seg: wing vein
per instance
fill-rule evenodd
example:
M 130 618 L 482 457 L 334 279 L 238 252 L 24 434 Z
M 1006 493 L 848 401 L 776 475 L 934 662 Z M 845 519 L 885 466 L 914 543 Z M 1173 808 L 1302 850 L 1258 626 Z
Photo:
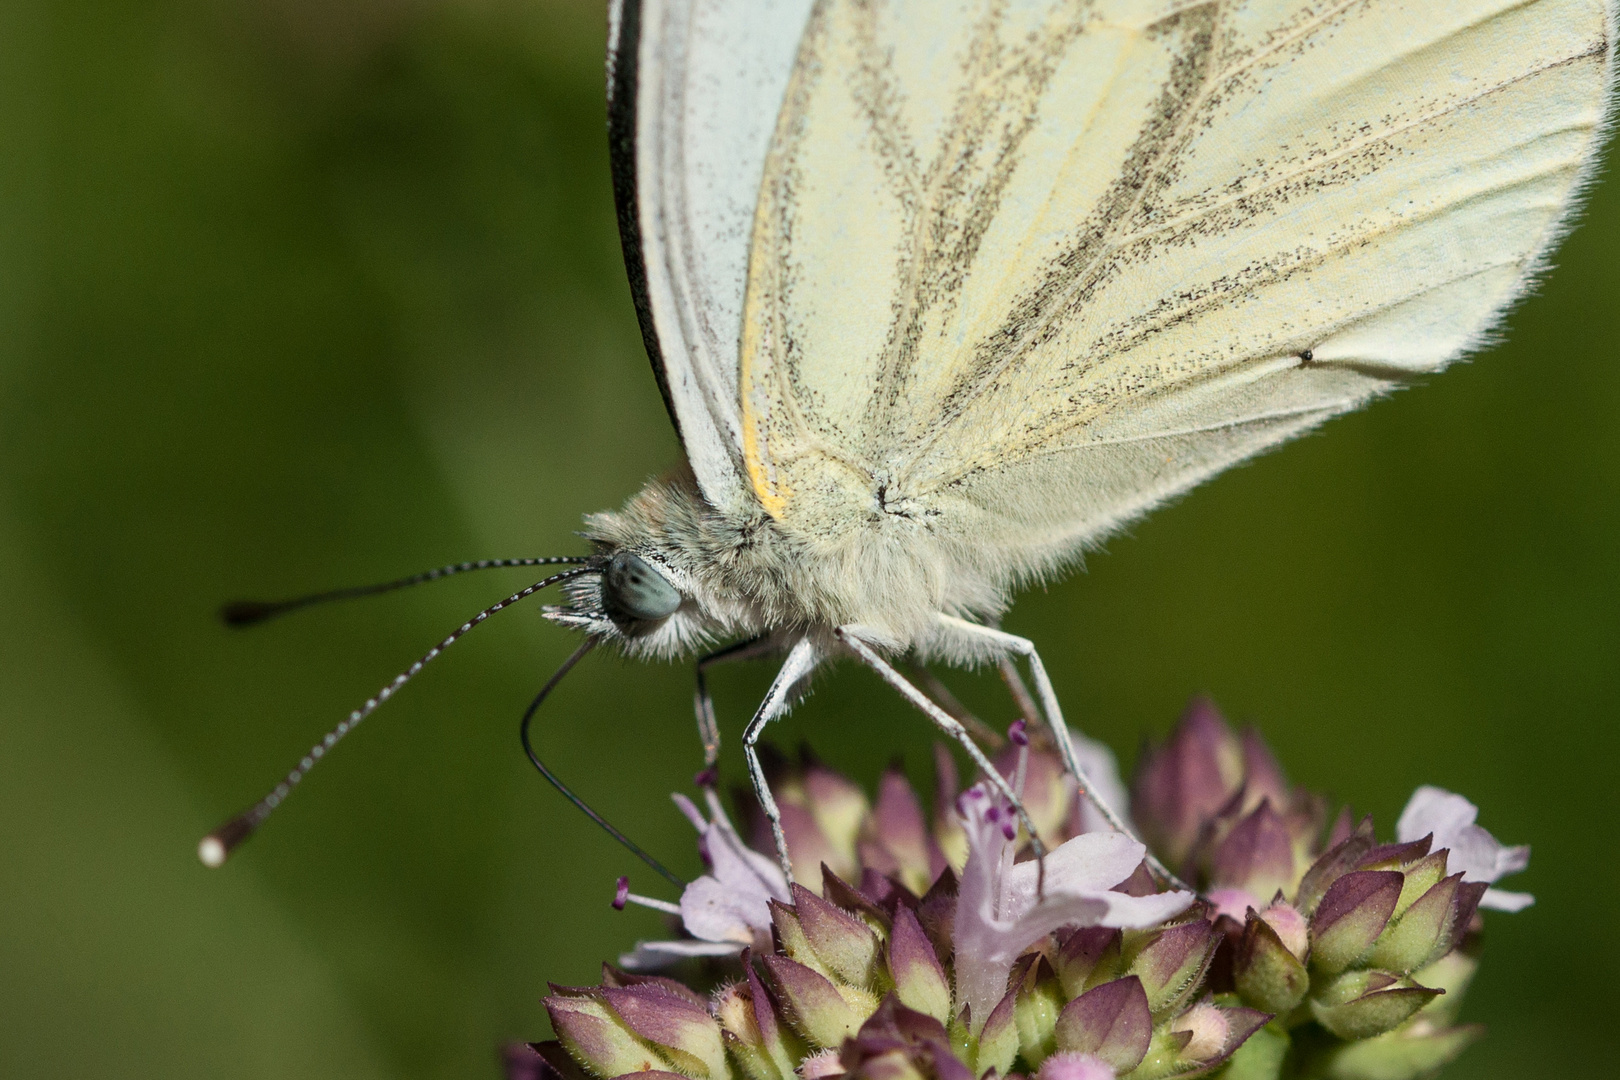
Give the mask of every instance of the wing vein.
M 910 455 L 905 467 L 924 457 L 961 416 L 967 407 L 999 379 L 1006 370 L 1018 364 L 1032 341 L 1038 339 L 1037 331 L 1045 332 L 1056 312 L 1068 307 L 1065 298 L 1074 296 L 1078 287 L 1057 290 L 1057 296 L 1042 304 L 1046 311 L 1033 321 L 1033 328 L 1020 331 L 1018 342 L 1000 350 L 1001 355 L 974 377 L 971 384 L 951 393 L 939 419 Z M 1190 96 L 1188 106 L 1177 109 L 1170 129 L 1151 151 L 1140 180 L 1123 206 L 1109 209 L 1097 252 L 1076 268 L 1071 283 L 1090 272 L 1120 224 L 1129 220 L 1141 204 L 1173 148 L 1179 146 L 1186 134 L 1186 125 L 1212 76 L 1207 63 L 1199 91 Z M 1213 42 L 1223 6 L 1217 1 L 1201 6 L 1214 8 L 1215 20 L 1207 32 L 1207 42 Z M 1198 8 L 1179 9 L 1172 18 L 1180 19 Z M 1213 57 L 1206 42 L 1206 61 Z
M 1502 268 L 1523 263 L 1524 258 L 1494 262 L 1433 282 L 1348 316 L 1316 331 L 1314 340 L 1322 340 L 1353 327 L 1419 297 Z M 1158 388 L 1153 393 L 1132 398 L 1131 404 L 1135 407 L 1189 390 L 1194 387 L 1232 378 L 1246 368 L 1286 362 L 1278 371 L 1292 370 L 1303 365 L 1291 354 L 1269 352 L 1205 370 Z M 1127 442 L 1146 441 L 1171 435 L 1176 432 L 1150 432 L 1139 435 L 1038 449 L 1028 444 L 1002 445 L 1002 455 L 1024 460 L 1069 450 Z M 1389 382 L 1414 378 L 1426 372 L 1347 359 L 1312 361 L 1313 366 L 1342 368 Z M 1052 442 L 1065 433 L 1098 421 L 1099 413 L 1075 417 L 1071 422 L 1041 428 L 1042 442 Z M 982 470 L 985 466 L 976 465 L 914 489 L 919 496 L 947 487 L 973 472 Z M 1207 297 L 1177 313 L 1177 319 L 1218 303 L 1225 295 Z M 1131 342 L 1109 350 L 1110 357 L 1127 351 L 1159 330 L 1162 325 L 1135 336 Z M 1321 262 L 1341 249 L 1323 254 Z
M 1022 48 L 1002 48 L 996 35 L 997 10 L 992 4 L 976 31 L 962 73 L 962 83 L 948 128 L 949 135 L 929 165 L 921 196 L 908 227 L 909 247 L 902 257 L 904 267 L 896 294 L 894 324 L 870 408 L 874 416 L 889 416 L 916 361 L 921 322 L 932 305 L 951 302 L 970 269 L 989 215 L 1015 171 L 1018 154 L 1039 116 L 1036 106 L 1068 46 L 1084 24 L 1063 10 L 1054 10 L 1044 26 L 1029 35 Z M 976 185 L 963 179 L 973 155 L 983 152 L 991 159 L 984 177 Z M 1011 110 L 1022 118 L 1008 130 L 995 134 L 996 121 Z M 952 221 L 948 214 L 952 193 L 964 207 Z M 1008 109 L 1014 96 L 1025 105 L 1020 111 Z
M 961 395 L 953 395 L 952 406 L 910 457 L 908 466 L 924 458 L 933 445 L 955 425 L 971 403 L 989 390 L 1008 371 L 1021 365 L 1031 348 L 1040 341 L 1075 300 L 1100 281 L 1109 260 L 1122 251 L 1176 227 L 1193 223 L 1217 212 L 1281 187 L 1336 163 L 1357 152 L 1475 104 L 1510 87 L 1555 69 L 1605 54 L 1605 47 L 1601 44 L 1589 50 L 1540 65 L 1482 91 L 1345 146 L 1314 161 L 1310 167 L 1291 173 L 1272 183 L 1148 229 L 1138 230 L 1111 240 L 1088 261 L 1063 292 L 1063 302 L 1052 304 L 1038 326 L 1020 335 L 1020 343 L 1008 349 L 997 365 Z M 1431 212 L 1400 220 L 1373 231 L 1355 234 L 1357 243 L 1381 235 L 1395 227 L 1426 220 L 1479 197 L 1516 187 L 1567 168 L 1562 166 L 1470 195 Z M 1347 245 L 1342 243 L 1323 249 L 1321 258 L 1289 267 L 1288 274 L 1338 253 Z M 1213 293 L 1173 314 L 1178 319 L 1225 295 Z M 1099 364 L 1122 350 L 1112 349 L 1091 359 Z M 1144 337 L 1165 325 L 1161 323 L 1142 332 Z M 1596 128 L 1597 120 L 1586 126 Z

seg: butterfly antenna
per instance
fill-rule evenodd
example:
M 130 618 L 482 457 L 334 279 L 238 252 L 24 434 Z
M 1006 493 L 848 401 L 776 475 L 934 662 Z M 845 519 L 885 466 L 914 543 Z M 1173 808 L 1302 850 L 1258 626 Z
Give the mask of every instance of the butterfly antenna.
M 288 612 L 319 604 L 380 594 L 467 572 L 490 569 L 586 563 L 590 558 L 579 556 L 536 558 L 489 559 L 465 562 L 435 568 L 407 577 L 379 584 L 336 589 L 277 601 L 233 601 L 222 605 L 219 614 L 225 624 L 232 627 L 252 626 Z
M 328 752 L 429 663 L 468 632 L 491 616 L 556 583 L 596 571 L 590 567 L 581 567 L 550 576 L 486 608 L 460 626 L 366 701 L 323 737 L 269 793 L 250 808 L 208 834 L 199 843 L 198 856 L 207 867 L 222 866 L 231 853 L 257 829 Z
M 530 735 L 531 721 L 541 705 L 566 674 L 600 642 L 598 638 L 589 636 L 547 681 L 525 711 L 520 726 L 520 741 L 529 760 L 542 776 L 550 783 L 571 803 L 624 847 L 679 889 L 684 889 L 686 883 L 622 833 L 569 788 L 564 782 L 543 763 L 533 748 Z

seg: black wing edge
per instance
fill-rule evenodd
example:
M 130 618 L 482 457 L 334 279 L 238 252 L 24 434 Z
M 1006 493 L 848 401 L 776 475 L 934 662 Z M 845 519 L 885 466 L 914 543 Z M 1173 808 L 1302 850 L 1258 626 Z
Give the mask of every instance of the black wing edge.
M 619 231 L 632 299 L 653 373 L 677 435 L 681 437 L 680 420 L 673 401 L 650 304 L 639 214 L 636 148 L 639 60 L 642 14 L 642 0 L 621 0 L 610 6 L 607 59 L 607 119 L 610 162 Z

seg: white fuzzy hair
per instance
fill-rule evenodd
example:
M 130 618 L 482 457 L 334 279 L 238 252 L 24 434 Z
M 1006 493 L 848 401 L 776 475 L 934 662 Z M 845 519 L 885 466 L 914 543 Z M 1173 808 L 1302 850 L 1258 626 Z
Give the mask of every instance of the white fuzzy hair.
M 1020 575 L 1006 567 L 997 572 L 990 559 L 913 523 L 882 514 L 849 530 L 834 543 L 796 538 L 760 509 L 733 516 L 714 508 L 703 497 L 689 467 L 650 481 L 620 509 L 586 516 L 584 534 L 604 562 L 619 551 L 631 552 L 656 568 L 681 593 L 684 603 L 671 617 L 652 624 L 624 623 L 607 615 L 600 574 L 587 574 L 565 585 L 566 604 L 545 610 L 553 621 L 617 641 L 628 656 L 673 659 L 736 637 L 773 636 L 788 641 L 807 635 L 832 652 L 834 629 L 858 624 L 866 638 L 895 653 L 915 648 L 921 655 L 960 662 L 988 659 L 939 631 L 939 613 L 980 620 L 998 616 L 1008 605 L 1008 592 Z

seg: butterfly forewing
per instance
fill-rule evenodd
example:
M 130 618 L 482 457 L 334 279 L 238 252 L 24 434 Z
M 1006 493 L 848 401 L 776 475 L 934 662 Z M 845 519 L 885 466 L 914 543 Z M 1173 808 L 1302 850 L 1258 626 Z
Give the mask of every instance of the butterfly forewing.
M 1592 160 L 1608 101 L 1610 4 L 1589 0 L 1132 3 L 824 1 L 808 22 L 767 161 L 754 229 L 742 343 L 742 435 L 750 485 L 767 510 L 790 530 L 829 541 L 877 513 L 926 521 L 934 532 L 1043 559 L 1096 536 L 1211 473 L 1472 348 L 1523 286 L 1558 229 Z
M 750 498 L 742 480 L 738 399 L 738 350 L 750 232 L 767 150 L 811 0 L 619 0 L 611 9 L 610 80 L 615 178 L 632 279 L 666 399 L 706 498 L 727 510 Z

